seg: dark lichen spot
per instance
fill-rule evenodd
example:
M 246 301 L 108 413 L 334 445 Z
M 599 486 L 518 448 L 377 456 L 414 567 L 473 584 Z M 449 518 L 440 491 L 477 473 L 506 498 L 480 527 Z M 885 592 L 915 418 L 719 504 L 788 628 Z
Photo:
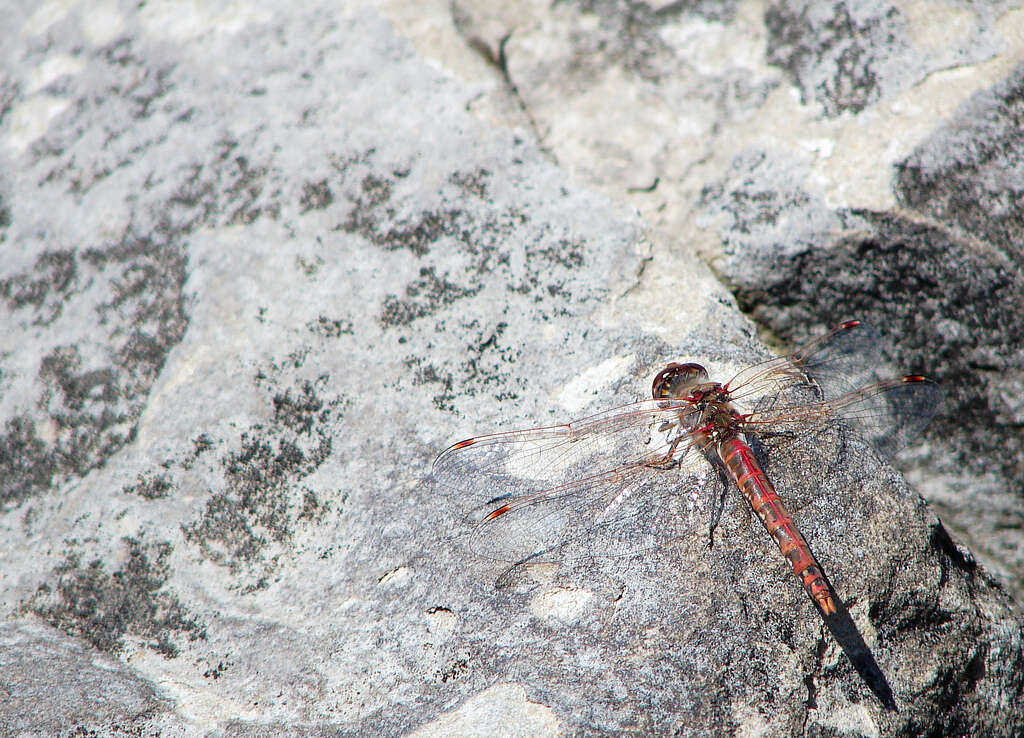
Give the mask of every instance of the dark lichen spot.
M 322 210 L 327 208 L 334 200 L 334 196 L 325 178 L 317 182 L 305 182 L 303 186 L 302 194 L 300 198 L 300 212 L 305 213 L 311 210 Z
M 171 348 L 179 342 L 187 324 L 182 288 L 187 264 L 180 250 L 129 234 L 116 243 L 79 254 L 51 251 L 37 259 L 35 275 L 17 275 L 5 280 L 3 289 L 10 311 L 32 306 L 36 311 L 36 322 L 50 322 L 58 317 L 67 299 L 82 285 L 106 282 L 109 299 L 93 306 L 97 314 L 98 340 L 55 347 L 40 360 L 34 411 L 27 409 L 5 423 L 5 435 L 0 444 L 0 501 L 20 501 L 49 488 L 57 479 L 83 474 L 96 467 L 130 441 L 148 393 Z
M 306 328 L 312 333 L 319 335 L 325 338 L 337 338 L 343 335 L 354 335 L 354 324 L 351 320 L 334 319 L 330 319 L 324 316 L 319 316 L 316 321 L 311 321 L 306 324 Z
M 205 558 L 238 574 L 252 574 L 255 582 L 246 591 L 265 586 L 282 546 L 291 540 L 297 522 L 315 520 L 327 508 L 310 489 L 301 487 L 300 482 L 323 464 L 331 452 L 330 426 L 337 414 L 338 401 L 326 402 L 317 394 L 321 382 L 306 382 L 272 396 L 273 418 L 266 428 L 257 424 L 241 435 L 241 449 L 228 455 L 222 462 L 225 489 L 211 494 L 201 515 L 183 528 L 186 539 L 197 546 Z
M 254 166 L 248 157 L 237 153 L 242 144 L 234 138 L 227 136 L 216 142 L 217 152 L 212 161 L 193 164 L 183 169 L 184 175 L 168 201 L 174 220 L 170 229 L 175 235 L 181 236 L 207 223 L 215 221 L 227 224 L 251 224 L 261 217 L 279 218 L 281 210 L 280 192 L 275 189 L 268 194 L 264 192 L 272 176 L 272 168 L 269 162 Z
M 321 519 L 322 515 L 327 510 L 327 506 L 321 502 L 314 491 L 307 489 L 303 493 L 302 507 L 297 517 L 301 520 L 312 522 Z
M 213 448 L 214 443 L 210 437 L 204 433 L 193 439 L 193 448 L 192 457 L 197 458 L 202 454 Z
M 134 117 L 141 119 L 148 118 L 153 114 L 156 102 L 162 99 L 175 87 L 169 80 L 174 68 L 169 66 L 162 68 L 147 68 L 142 78 L 136 78 L 130 88 L 121 92 L 135 105 Z
M 584 253 L 586 244 L 578 240 L 571 240 L 563 238 L 554 244 L 540 248 L 527 247 L 526 252 L 528 259 L 542 259 L 551 264 L 560 266 L 570 270 L 579 269 L 585 265 Z
M 829 117 L 835 117 L 846 111 L 858 113 L 881 97 L 881 84 L 876 68 L 885 60 L 881 57 L 893 55 L 905 45 L 903 34 L 904 18 L 896 8 L 885 8 L 875 15 L 860 14 L 856 19 L 845 4 L 839 3 L 832 7 L 831 14 L 808 11 L 806 7 L 774 3 L 765 9 L 765 23 L 769 34 L 767 54 L 769 62 L 783 70 L 800 90 L 805 104 L 812 99 L 820 103 Z
M 317 395 L 315 386 L 312 382 L 306 381 L 301 384 L 298 392 L 293 392 L 291 387 L 283 394 L 278 394 L 273 397 L 274 413 L 273 419 L 276 424 L 282 425 L 301 435 L 307 435 L 312 431 L 314 423 L 322 423 L 327 419 L 323 413 L 324 403 Z
M 201 434 L 192 441 L 193 446 L 192 451 L 178 462 L 181 468 L 186 470 L 193 468 L 202 455 L 213 448 L 215 444 L 211 438 L 205 434 Z M 170 460 L 163 464 L 163 469 L 170 469 L 173 464 Z
M 470 172 L 464 173 L 460 172 L 456 172 L 451 175 L 449 179 L 452 183 L 459 187 L 466 192 L 474 196 L 483 199 L 487 194 L 487 189 L 488 181 L 491 176 L 491 172 L 483 167 Z
M 313 276 L 317 274 L 325 262 L 319 256 L 313 259 L 309 259 L 299 256 L 295 260 L 299 269 L 307 276 Z
M 219 679 L 222 675 L 228 671 L 229 667 L 234 665 L 230 662 L 219 661 L 216 666 L 209 668 L 203 673 L 203 677 L 206 678 L 215 680 Z
M 139 476 L 135 484 L 129 485 L 122 489 L 123 493 L 136 495 L 151 500 L 164 498 L 168 496 L 175 486 L 169 476 L 162 474 L 145 474 Z
M 0 504 L 6 505 L 23 501 L 35 494 L 41 489 L 48 488 L 59 464 L 50 446 L 42 441 L 35 433 L 35 423 L 32 418 L 25 416 L 16 416 L 5 423 L 4 434 L 0 439 Z
M 403 220 L 385 230 L 380 228 L 376 216 L 357 207 L 341 225 L 341 229 L 348 232 L 358 233 L 374 244 L 388 251 L 407 250 L 418 256 L 424 256 L 429 253 L 430 247 L 442 237 L 459 234 L 462 230 L 459 224 L 461 211 L 452 209 L 424 212 L 414 219 Z
M 120 393 L 114 371 L 110 368 L 80 371 L 81 359 L 77 348 L 73 346 L 64 346 L 55 349 L 41 360 L 39 377 L 46 386 L 57 391 L 56 395 L 45 393 L 42 405 L 52 408 L 61 407 L 54 415 L 64 426 L 73 427 L 83 419 L 77 416 L 88 407 L 95 413 L 96 409 L 111 405 L 119 399 Z
M 378 206 L 386 202 L 391 198 L 392 186 L 391 182 L 386 179 L 378 177 L 374 175 L 368 175 L 362 180 L 361 189 L 366 197 L 363 203 L 372 207 Z
M 205 627 L 187 612 L 174 594 L 164 589 L 168 573 L 168 559 L 173 550 L 169 542 L 148 543 L 140 538 L 128 537 L 123 540 L 127 547 L 127 561 L 111 575 L 107 573 L 104 562 L 98 559 L 82 565 L 78 554 L 72 553 L 53 570 L 53 582 L 41 584 L 26 607 L 64 633 L 83 638 L 100 650 L 117 654 L 124 649 L 126 636 L 142 639 L 149 648 L 171 659 L 179 654 L 179 647 L 172 638 L 181 635 L 192 641 L 206 638 Z
M 263 166 L 251 166 L 246 156 L 237 156 L 234 161 L 234 171 L 229 173 L 235 180 L 224 190 L 230 214 L 227 221 L 229 225 L 250 224 L 254 222 L 264 213 L 264 209 L 257 204 L 266 182 L 268 172 L 268 168 Z
M 449 236 L 462 237 L 465 230 L 462 224 L 466 217 L 462 210 L 455 208 L 440 208 L 424 211 L 414 217 L 401 219 L 393 223 L 394 211 L 384 207 L 391 197 L 393 185 L 389 180 L 370 174 L 362 180 L 359 194 L 353 197 L 352 207 L 347 217 L 337 228 L 342 231 L 357 234 L 380 248 L 390 251 L 408 250 L 420 257 L 429 253 L 431 245 L 443 237 Z
M 48 250 L 41 254 L 30 271 L 12 276 L 0 282 L 0 297 L 6 301 L 9 310 L 14 311 L 26 308 L 33 308 L 35 315 L 32 321 L 33 325 L 45 326 L 50 324 L 61 315 L 64 302 L 77 284 L 78 272 L 77 258 L 72 250 Z
M 439 310 L 463 297 L 475 295 L 482 287 L 464 287 L 437 275 L 434 267 L 423 267 L 420 271 L 420 278 L 406 286 L 404 299 L 400 299 L 396 296 L 389 296 L 385 299 L 380 319 L 385 328 L 406 325 L 420 318 L 434 314 Z
M 518 348 L 501 344 L 501 337 L 509 325 L 503 322 L 496 324 L 489 333 L 479 331 L 475 340 L 466 346 L 465 359 L 457 366 L 461 394 L 473 395 L 496 386 L 508 386 L 510 379 L 506 368 L 517 360 L 519 353 Z M 451 411 L 454 405 L 455 393 L 453 389 L 456 379 L 452 373 L 441 372 L 434 366 L 415 356 L 407 356 L 402 363 L 411 371 L 412 386 L 431 385 L 440 385 L 440 390 L 432 399 L 435 406 L 440 410 Z M 514 400 L 518 395 L 509 389 L 494 394 L 496 400 Z M 465 329 L 470 330 L 471 326 L 467 325 Z
M 469 672 L 469 662 L 465 659 L 458 659 L 447 666 L 445 669 L 435 672 L 437 678 L 443 683 L 456 679 Z
M 428 385 L 440 385 L 440 390 L 432 398 L 433 403 L 439 410 L 451 412 L 454 408 L 454 401 L 456 396 L 453 390 L 454 380 L 452 374 L 439 372 L 435 366 L 428 364 L 424 365 L 422 360 L 418 357 L 407 357 L 403 362 L 406 367 L 414 370 L 412 376 L 412 382 L 413 386 Z

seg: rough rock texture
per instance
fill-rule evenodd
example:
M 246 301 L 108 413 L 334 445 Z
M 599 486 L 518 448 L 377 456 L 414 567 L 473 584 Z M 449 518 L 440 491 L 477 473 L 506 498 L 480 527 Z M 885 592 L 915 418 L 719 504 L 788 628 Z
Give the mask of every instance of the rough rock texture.
M 1015 318 L 1020 303 L 1022 11 L 1003 5 L 569 2 L 308 3 L 292 11 L 273 3 L 93 2 L 6 5 L 0 43 L 0 485 L 1 735 L 467 735 L 652 734 L 1007 735 L 1024 731 L 1017 705 L 1024 690 L 1024 632 L 1014 595 L 1024 580 L 1020 517 L 1021 336 Z M 670 476 L 639 505 L 682 506 L 676 541 L 614 557 L 597 534 L 557 563 L 526 566 L 495 582 L 506 566 L 465 553 L 459 494 L 429 478 L 431 458 L 452 440 L 498 428 L 548 424 L 643 397 L 661 363 L 700 359 L 718 376 L 769 355 L 741 308 L 778 339 L 801 339 L 842 318 L 862 317 L 882 327 L 894 365 L 935 375 L 947 386 L 947 403 L 929 435 L 905 461 L 910 478 L 953 524 L 953 536 L 902 477 L 849 437 L 797 468 L 769 468 L 837 590 L 840 613 L 823 620 L 738 494 L 693 496 Z M 991 575 L 959 535 L 1006 577 Z
M 6 622 L 0 631 L 0 662 L 3 666 L 4 678 L 0 707 L 5 735 L 33 734 L 56 735 L 66 732 L 72 724 L 78 729 L 95 730 L 104 735 L 137 735 L 137 730 L 147 730 L 166 715 L 169 705 L 158 698 L 153 685 L 124 664 L 75 638 L 68 637 L 36 622 Z
M 927 473 L 913 478 L 947 521 L 1021 594 L 1024 590 L 1024 538 L 1022 534 L 1024 346 L 1017 307 L 1022 301 L 1020 241 L 1024 171 L 1021 166 L 1022 10 L 1010 4 L 928 3 L 648 3 L 629 1 L 558 3 L 549 11 L 529 1 L 504 5 L 458 0 L 460 28 L 470 40 L 502 51 L 498 58 L 540 141 L 561 166 L 636 206 L 659 235 L 678 250 L 697 249 L 731 288 L 740 306 L 777 340 L 802 342 L 822 326 L 857 316 L 883 328 L 897 365 L 934 376 L 947 387 L 948 403 L 931 430 Z M 657 248 L 654 263 L 672 264 Z

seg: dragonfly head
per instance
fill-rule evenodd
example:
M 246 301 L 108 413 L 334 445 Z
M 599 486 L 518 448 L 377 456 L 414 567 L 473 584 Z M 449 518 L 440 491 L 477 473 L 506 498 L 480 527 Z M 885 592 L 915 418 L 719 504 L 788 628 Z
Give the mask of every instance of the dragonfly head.
M 693 363 L 670 363 L 655 378 L 652 385 L 652 394 L 654 399 L 684 398 L 694 393 L 694 390 L 699 390 L 700 386 L 708 384 L 708 373 L 703 366 Z

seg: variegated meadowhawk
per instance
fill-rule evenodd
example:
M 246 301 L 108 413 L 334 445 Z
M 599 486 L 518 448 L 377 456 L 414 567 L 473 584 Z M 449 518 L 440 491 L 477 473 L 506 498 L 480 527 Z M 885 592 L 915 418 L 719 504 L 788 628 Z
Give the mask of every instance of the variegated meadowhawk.
M 468 509 L 476 552 L 517 565 L 543 560 L 568 542 L 595 531 L 613 532 L 622 537 L 652 535 L 666 538 L 680 534 L 658 500 L 636 503 L 648 491 L 665 486 L 666 475 L 682 475 L 678 484 L 692 484 L 687 475 L 695 460 L 712 468 L 739 488 L 813 601 L 825 615 L 836 612 L 835 600 L 820 566 L 759 462 L 758 448 L 782 449 L 813 445 L 820 433 L 854 431 L 884 455 L 891 455 L 926 426 L 942 401 L 937 384 L 920 375 L 878 380 L 878 363 L 862 364 L 870 358 L 878 336 L 857 321 L 847 322 L 789 355 L 750 366 L 725 383 L 710 382 L 706 370 L 698 364 L 669 364 L 654 379 L 651 399 L 632 403 L 563 425 L 480 436 L 456 443 L 438 456 L 431 475 Z

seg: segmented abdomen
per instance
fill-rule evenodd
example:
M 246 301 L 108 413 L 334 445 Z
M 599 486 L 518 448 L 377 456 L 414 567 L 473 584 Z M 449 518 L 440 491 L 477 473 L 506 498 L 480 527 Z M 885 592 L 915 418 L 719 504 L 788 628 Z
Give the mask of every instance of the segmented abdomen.
M 836 612 L 835 605 L 820 566 L 764 472 L 758 464 L 750 447 L 737 436 L 720 441 L 718 448 L 719 457 L 738 487 L 746 497 L 751 507 L 761 520 L 768 532 L 775 540 L 808 594 L 824 613 L 829 614 Z

